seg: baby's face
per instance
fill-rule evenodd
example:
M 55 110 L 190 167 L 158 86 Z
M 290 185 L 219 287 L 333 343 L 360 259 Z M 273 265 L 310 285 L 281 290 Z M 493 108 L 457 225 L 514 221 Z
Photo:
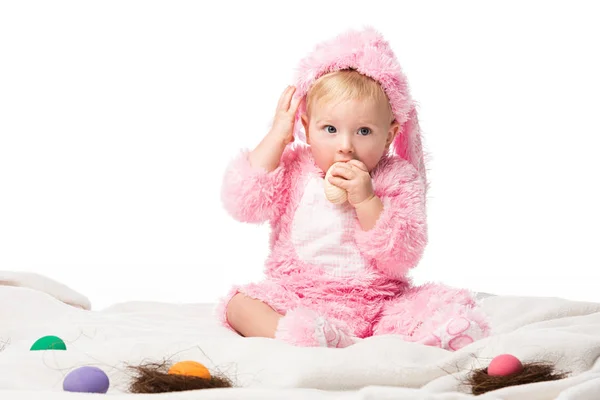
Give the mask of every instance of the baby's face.
M 316 163 L 322 171 L 326 172 L 333 163 L 340 161 L 358 160 L 365 164 L 369 171 L 375 167 L 390 145 L 398 129 L 398 124 L 392 120 L 387 103 L 383 104 L 374 100 L 349 100 L 334 104 L 317 101 L 311 108 L 311 116 L 303 115 L 302 121 L 311 150 Z

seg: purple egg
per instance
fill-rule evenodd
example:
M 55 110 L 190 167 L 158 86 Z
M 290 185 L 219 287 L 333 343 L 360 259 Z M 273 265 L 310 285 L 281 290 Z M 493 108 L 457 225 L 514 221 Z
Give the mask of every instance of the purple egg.
M 65 378 L 63 382 L 63 390 L 71 392 L 103 393 L 108 392 L 109 384 L 109 379 L 105 372 L 96 367 L 88 366 L 80 367 L 70 372 Z

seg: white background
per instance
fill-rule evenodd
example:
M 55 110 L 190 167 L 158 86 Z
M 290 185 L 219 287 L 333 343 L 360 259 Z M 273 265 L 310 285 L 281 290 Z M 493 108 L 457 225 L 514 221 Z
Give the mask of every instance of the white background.
M 372 25 L 389 39 L 407 75 L 419 108 L 426 149 L 430 153 L 429 242 L 424 258 L 413 274 L 417 283 L 431 280 L 488 292 L 600 301 L 599 211 L 600 71 L 598 10 L 589 2 L 387 2 L 377 1 L 227 2 L 117 1 L 3 2 L 0 6 L 0 270 L 35 271 L 65 283 L 89 297 L 96 310 L 120 301 L 215 302 L 232 284 L 261 279 L 263 262 L 268 253 L 268 227 L 236 223 L 221 207 L 220 188 L 223 169 L 241 147 L 254 147 L 266 132 L 281 91 L 290 83 L 297 63 L 317 43 L 352 27 Z

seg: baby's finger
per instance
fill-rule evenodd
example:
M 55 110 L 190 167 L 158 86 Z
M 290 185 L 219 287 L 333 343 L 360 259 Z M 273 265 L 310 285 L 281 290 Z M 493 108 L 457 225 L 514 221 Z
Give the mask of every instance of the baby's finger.
M 288 107 L 289 103 L 289 96 L 291 96 L 292 92 L 293 94 L 292 89 L 296 89 L 292 86 L 288 86 L 281 95 L 278 102 L 276 111 L 286 111 Z
M 343 189 L 346 190 L 349 188 L 349 181 L 345 180 L 345 179 L 333 176 L 330 176 L 328 179 L 331 184 L 333 184 L 333 185 Z
M 366 172 L 368 172 L 368 169 L 365 164 L 358 160 L 353 159 L 353 160 L 348 161 L 348 164 L 350 164 Z
M 294 116 L 296 113 L 298 108 L 300 103 L 301 103 L 302 97 L 300 96 L 296 96 L 292 98 L 292 100 L 291 104 L 289 108 L 289 112 L 291 112 Z
M 290 103 L 294 92 L 295 92 L 295 87 L 291 86 L 289 88 L 284 95 L 284 97 L 283 102 L 279 111 L 286 112 L 288 111 L 290 107 Z
M 336 176 L 341 177 L 348 180 L 353 179 L 356 175 L 356 174 L 352 169 L 342 164 L 340 165 L 336 165 L 333 169 L 331 173 L 332 176 Z

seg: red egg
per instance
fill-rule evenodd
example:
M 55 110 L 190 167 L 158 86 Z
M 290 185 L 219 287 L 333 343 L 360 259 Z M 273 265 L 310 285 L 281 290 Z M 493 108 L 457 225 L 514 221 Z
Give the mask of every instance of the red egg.
M 523 370 L 523 366 L 519 359 L 512 355 L 508 354 L 503 354 L 494 358 L 489 365 L 487 371 L 488 375 L 493 376 L 506 376 L 518 373 Z

